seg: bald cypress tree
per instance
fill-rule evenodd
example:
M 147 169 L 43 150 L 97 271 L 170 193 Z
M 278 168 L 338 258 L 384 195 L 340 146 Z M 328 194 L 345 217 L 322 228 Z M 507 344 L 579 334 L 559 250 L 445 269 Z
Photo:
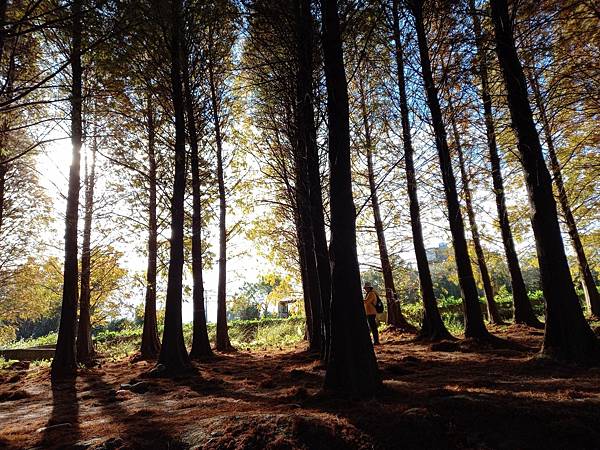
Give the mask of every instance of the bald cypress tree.
M 535 239 L 543 291 L 546 302 L 546 323 L 542 354 L 549 357 L 580 362 L 600 362 L 600 346 L 598 341 L 584 317 L 571 277 L 559 225 L 556 203 L 554 199 L 550 174 L 546 166 L 528 95 L 528 88 L 523 68 L 516 49 L 514 34 L 514 26 L 509 12 L 507 0 L 491 0 L 491 10 L 495 33 L 496 50 L 505 83 L 512 124 L 517 136 L 517 145 L 525 177 L 531 213 L 531 221 Z
M 437 88 L 434 81 L 429 52 L 429 48 L 424 19 L 424 0 L 409 0 L 408 4 L 414 18 L 418 44 L 422 74 L 425 86 L 427 101 L 430 110 L 435 138 L 435 143 L 438 154 L 448 212 L 448 217 L 459 280 L 462 293 L 465 325 L 465 336 L 469 338 L 486 339 L 491 337 L 485 326 L 479 301 L 479 297 L 469 256 L 464 226 L 456 185 L 456 181 L 453 171 L 445 126 L 440 105 Z
M 392 0 L 392 27 L 394 43 L 394 54 L 396 63 L 397 81 L 399 97 L 406 177 L 413 245 L 417 264 L 421 294 L 424 310 L 421 329 L 419 333 L 420 338 L 428 340 L 436 340 L 447 339 L 452 337 L 443 323 L 434 294 L 433 284 L 425 247 L 421 221 L 420 207 L 418 197 L 416 173 L 414 162 L 414 153 L 406 88 L 404 56 L 400 33 L 400 0 Z
M 72 160 L 69 173 L 69 182 L 65 223 L 65 244 L 64 277 L 63 285 L 60 323 L 55 355 L 52 362 L 52 376 L 56 377 L 73 374 L 76 370 L 76 350 L 77 310 L 79 297 L 78 274 L 78 233 L 80 178 L 80 154 L 82 143 L 82 66 L 81 62 L 82 46 L 82 0 L 74 0 L 71 5 L 71 69 L 72 73 L 71 88 L 71 130 Z
M 182 65 L 181 61 L 182 29 L 182 0 L 171 0 L 165 9 L 165 14 L 168 19 L 169 41 L 171 96 L 173 106 L 175 123 L 174 174 L 173 194 L 171 200 L 171 232 L 167 292 L 165 307 L 165 316 L 163 338 L 158 362 L 163 365 L 168 373 L 179 372 L 190 368 L 190 362 L 183 338 L 182 315 L 182 283 L 184 260 L 184 202 L 186 179 L 185 131 L 184 102 L 182 83 Z
M 516 251 L 506 204 L 505 191 L 500 158 L 497 144 L 496 133 L 492 108 L 492 98 L 490 92 L 488 69 L 488 56 L 483 44 L 484 37 L 478 12 L 475 7 L 475 0 L 469 0 L 469 11 L 472 17 L 478 64 L 477 69 L 481 84 L 481 97 L 483 105 L 488 148 L 494 192 L 498 217 L 507 264 L 510 273 L 514 312 L 514 323 L 521 323 L 540 329 L 543 325 L 536 316 L 528 296 Z
M 322 37 L 327 93 L 330 176 L 331 228 L 330 261 L 332 270 L 331 335 L 329 354 L 325 383 L 326 388 L 361 395 L 371 395 L 377 390 L 381 382 L 375 356 L 368 329 L 363 305 L 356 242 L 356 214 L 352 193 L 348 91 L 343 55 L 339 14 L 336 0 L 320 0 L 323 24 Z

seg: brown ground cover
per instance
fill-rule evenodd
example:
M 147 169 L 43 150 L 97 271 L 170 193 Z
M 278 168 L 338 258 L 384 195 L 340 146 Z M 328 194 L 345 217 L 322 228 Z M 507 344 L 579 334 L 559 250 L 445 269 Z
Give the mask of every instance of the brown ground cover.
M 198 374 L 172 379 L 151 379 L 143 376 L 153 365 L 125 360 L 81 371 L 75 381 L 51 385 L 48 370 L 12 370 L 3 372 L 0 388 L 0 448 L 153 449 L 263 449 L 329 449 L 454 448 L 467 449 L 600 448 L 600 369 L 551 363 L 533 357 L 541 341 L 541 332 L 513 326 L 494 330 L 496 334 L 528 347 L 521 350 L 504 350 L 452 345 L 437 347 L 412 341 L 412 336 L 386 332 L 377 351 L 385 388 L 375 399 L 365 400 L 334 397 L 320 391 L 324 372 L 323 366 L 300 348 L 284 351 L 240 352 L 219 356 L 213 361 L 197 364 Z

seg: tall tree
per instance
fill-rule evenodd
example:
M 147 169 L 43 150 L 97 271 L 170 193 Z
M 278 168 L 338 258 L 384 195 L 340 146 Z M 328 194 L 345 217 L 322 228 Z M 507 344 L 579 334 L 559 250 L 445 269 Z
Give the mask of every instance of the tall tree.
M 314 241 L 314 255 L 318 272 L 320 313 L 322 317 L 320 325 L 322 337 L 322 357 L 326 358 L 329 339 L 329 304 L 331 296 L 331 277 L 325 223 L 319 159 L 314 112 L 313 75 L 314 66 L 313 55 L 314 26 L 310 0 L 296 0 L 297 78 L 296 77 L 297 102 L 298 132 L 300 144 L 306 148 L 307 181 L 309 194 L 310 206 L 311 227 Z
M 469 11 L 472 18 L 476 49 L 478 74 L 481 82 L 481 97 L 483 105 L 487 140 L 496 205 L 506 260 L 510 274 L 514 309 L 514 323 L 520 323 L 539 328 L 543 326 L 536 316 L 528 296 L 516 251 L 506 205 L 504 182 L 501 167 L 501 162 L 497 145 L 496 135 L 489 81 L 488 68 L 488 56 L 484 44 L 484 36 L 478 11 L 476 9 L 474 0 L 469 0 Z
M 82 241 L 80 303 L 79 307 L 80 311 L 78 325 L 78 329 L 76 345 L 78 363 L 88 364 L 94 355 L 94 351 L 91 333 L 90 300 L 91 300 L 91 242 L 92 224 L 94 208 L 94 194 L 96 178 L 97 129 L 96 122 L 98 118 L 94 117 L 94 123 L 92 135 L 91 156 L 91 161 L 88 161 L 88 156 L 86 151 L 85 160 L 85 193 L 83 237 Z M 96 112 L 96 108 L 94 108 L 94 115 Z
M 565 186 L 560 162 L 558 158 L 550 123 L 545 105 L 539 80 L 534 74 L 528 73 L 542 128 L 544 135 L 549 158 L 550 166 L 558 195 L 558 199 L 565 221 L 568 233 L 574 250 L 576 255 L 585 299 L 590 313 L 593 317 L 600 318 L 600 294 L 590 267 L 572 210 Z
M 167 293 L 165 307 L 164 332 L 158 362 L 164 366 L 167 372 L 176 372 L 188 369 L 190 365 L 189 357 L 184 343 L 182 323 L 182 281 L 184 262 L 184 202 L 186 182 L 185 123 L 184 111 L 185 107 L 183 93 L 181 72 L 182 68 L 181 55 L 182 35 L 182 0 L 172 0 L 167 6 L 165 13 L 169 21 L 167 28 L 169 32 L 169 42 L 171 93 L 175 121 L 174 176 L 173 194 L 171 200 L 171 233 Z
M 353 201 L 350 159 L 350 139 L 348 93 L 343 54 L 341 32 L 337 0 L 321 0 L 322 28 L 322 42 L 327 90 L 327 99 L 330 175 L 331 228 L 330 261 L 332 270 L 331 327 L 331 338 L 325 385 L 329 389 L 349 392 L 360 395 L 371 395 L 377 390 L 381 382 L 374 351 L 370 340 L 362 298 L 359 267 L 357 258 L 356 239 L 355 206 Z
M 53 377 L 67 376 L 73 374 L 76 370 L 76 353 L 77 309 L 79 297 L 78 276 L 78 215 L 80 182 L 80 154 L 82 143 L 82 66 L 81 62 L 82 46 L 82 0 L 74 0 L 71 5 L 71 49 L 70 60 L 72 76 L 71 85 L 71 128 L 72 160 L 69 173 L 69 181 L 65 225 L 65 243 L 64 276 L 60 323 L 55 355 L 53 359 L 51 372 Z
M 424 309 L 422 325 L 419 335 L 422 339 L 437 340 L 452 338 L 441 318 L 435 297 L 431 275 L 425 247 L 421 222 L 420 207 L 418 197 L 416 174 L 414 163 L 414 153 L 406 89 L 403 48 L 400 32 L 399 0 L 392 0 L 393 37 L 394 41 L 396 66 L 401 118 L 402 133 L 406 175 L 413 245 L 416 259 L 422 298 Z
M 147 134 L 147 153 L 148 171 L 147 175 L 148 195 L 148 227 L 146 285 L 144 313 L 144 320 L 140 352 L 140 356 L 145 359 L 154 359 L 158 357 L 160 350 L 160 343 L 158 332 L 156 305 L 156 296 L 158 245 L 157 192 L 157 166 L 155 144 L 155 124 L 153 96 L 150 85 L 147 86 L 146 117 L 145 127 Z
M 221 131 L 221 121 L 219 113 L 219 102 L 217 93 L 217 89 L 213 65 L 215 61 L 208 61 L 208 67 L 211 109 L 217 152 L 217 178 L 219 194 L 219 267 L 217 301 L 217 327 L 216 348 L 220 351 L 231 351 L 233 348 L 229 339 L 226 308 L 227 258 L 227 232 L 226 223 L 227 201 L 227 194 L 225 186 L 224 166 L 223 159 L 223 141 Z
M 573 361 L 600 361 L 600 347 L 597 339 L 585 319 L 570 274 L 559 225 L 556 204 L 553 196 L 551 178 L 545 162 L 528 97 L 528 88 L 523 68 L 517 53 L 514 36 L 514 25 L 509 14 L 507 0 L 491 0 L 491 10 L 495 33 L 496 50 L 504 79 L 513 126 L 517 136 L 519 153 L 524 171 L 531 211 L 531 220 L 535 238 L 543 290 L 546 303 L 546 324 L 542 355 Z
M 474 208 L 470 183 L 470 176 L 467 170 L 464 154 L 456 119 L 456 111 L 453 106 L 453 102 L 449 98 L 450 118 L 454 141 L 454 145 L 458 158 L 465 204 L 474 248 L 483 286 L 487 304 L 488 316 L 491 323 L 496 324 L 504 324 L 494 298 L 494 292 L 488 267 L 485 258 L 480 236 Z
M 448 212 L 448 217 L 459 280 L 462 293 L 465 325 L 465 336 L 469 338 L 486 339 L 490 337 L 484 323 L 479 301 L 478 292 L 472 270 L 465 234 L 464 226 L 448 144 L 446 131 L 439 101 L 437 88 L 434 81 L 429 53 L 429 48 L 424 19 L 424 0 L 409 0 L 409 6 L 414 18 L 415 22 L 422 73 L 435 136 L 435 142 L 438 154 Z
M 206 358 L 213 355 L 209 340 L 205 315 L 202 246 L 202 208 L 198 137 L 196 125 L 196 118 L 187 51 L 182 57 L 183 69 L 183 76 L 187 122 L 188 140 L 190 148 L 190 154 L 192 178 L 192 201 L 193 205 L 192 220 L 192 249 L 193 303 L 193 326 L 192 347 L 190 351 L 190 358 Z
M 401 330 L 412 332 L 416 331 L 415 327 L 408 323 L 401 310 L 399 302 L 396 297 L 396 291 L 389 254 L 385 237 L 384 224 L 381 215 L 378 193 L 377 191 L 378 187 L 375 175 L 373 157 L 373 149 L 374 145 L 371 135 L 371 119 L 367 105 L 365 87 L 361 76 L 359 76 L 359 87 L 360 107 L 367 160 L 367 173 L 369 188 L 370 200 L 373 212 L 374 225 L 376 233 L 383 277 L 385 289 L 385 294 L 387 306 L 387 323 Z

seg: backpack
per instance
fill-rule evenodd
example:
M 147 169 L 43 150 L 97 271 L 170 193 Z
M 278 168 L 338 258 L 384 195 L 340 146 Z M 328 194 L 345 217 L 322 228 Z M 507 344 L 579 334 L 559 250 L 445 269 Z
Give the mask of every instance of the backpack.
M 376 299 L 375 308 L 377 313 L 383 313 L 384 311 L 384 305 L 382 301 L 378 295 L 376 293 Z

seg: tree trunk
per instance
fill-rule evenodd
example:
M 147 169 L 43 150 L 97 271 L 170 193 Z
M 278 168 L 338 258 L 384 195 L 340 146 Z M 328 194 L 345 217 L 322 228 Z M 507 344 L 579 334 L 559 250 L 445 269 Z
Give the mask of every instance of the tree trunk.
M 312 308 L 310 300 L 310 295 L 306 265 L 305 247 L 300 243 L 300 225 L 297 217 L 296 216 L 295 221 L 297 241 L 297 247 L 298 251 L 301 280 L 303 295 L 303 299 L 305 314 L 305 338 L 311 343 L 313 338 L 312 335 L 314 328 L 312 324 Z
M 600 318 L 600 295 L 590 268 L 572 211 L 563 180 L 561 166 L 556 151 L 545 106 L 543 101 L 539 84 L 537 79 L 531 76 L 530 79 L 543 129 L 548 150 L 550 165 L 558 193 L 558 199 L 560 204 L 571 241 L 576 254 L 586 302 L 591 316 Z
M 72 83 L 71 90 L 71 126 L 72 162 L 70 167 L 65 226 L 65 247 L 64 274 L 60 323 L 55 355 L 53 359 L 51 372 L 53 377 L 68 376 L 76 373 L 76 351 L 77 311 L 79 291 L 78 286 L 78 216 L 80 181 L 80 152 L 82 144 L 82 76 L 81 55 L 82 33 L 82 0 L 74 0 L 71 6 L 72 21 L 71 54 Z
M 306 153 L 306 147 L 301 137 L 302 122 L 301 118 L 297 116 L 297 144 L 294 150 L 295 180 L 294 194 L 297 212 L 298 236 L 299 244 L 303 250 L 304 260 L 305 280 L 311 314 L 311 328 L 309 332 L 310 344 L 309 350 L 320 352 L 322 348 L 321 297 L 317 267 L 314 248 L 315 248 L 312 227 L 308 180 L 308 171 Z
M 0 62 L 3 58 L 4 47 L 5 35 L 5 30 L 6 12 L 7 8 L 8 0 L 0 0 Z
M 92 140 L 92 156 L 89 170 L 88 168 L 87 153 L 85 160 L 85 206 L 82 248 L 81 271 L 80 303 L 79 307 L 80 311 L 78 325 L 78 331 L 76 344 L 77 358 L 78 363 L 89 364 L 94 355 L 94 351 L 91 333 L 91 323 L 90 310 L 91 288 L 90 284 L 91 278 L 91 236 L 94 202 L 95 172 L 97 145 L 97 127 L 94 125 Z
M 5 185 L 7 169 L 7 165 L 1 161 L 2 156 L 0 153 L 0 232 L 2 229 L 4 213 L 5 193 Z M 1 153 L 1 148 L 0 151 Z
M 148 188 L 149 192 L 148 211 L 148 252 L 145 301 L 144 321 L 140 353 L 142 359 L 156 359 L 160 351 L 160 343 L 158 335 L 158 330 L 156 308 L 157 257 L 158 248 L 157 237 L 158 228 L 157 219 L 157 168 L 155 152 L 155 128 L 152 95 L 148 87 L 147 112 L 147 118 L 148 146 L 147 150 L 148 162 Z
M 392 270 L 385 238 L 384 227 L 381 215 L 374 172 L 372 151 L 373 145 L 371 135 L 371 131 L 365 97 L 364 87 L 360 79 L 360 99 L 367 157 L 368 180 L 369 184 L 371 203 L 373 211 L 374 223 L 377 238 L 385 289 L 385 294 L 387 306 L 387 324 L 391 325 L 401 330 L 411 332 L 416 332 L 415 327 L 408 323 L 403 315 L 400 307 L 400 303 L 397 299 Z
M 486 339 L 490 337 L 484 323 L 476 285 L 473 274 L 465 236 L 464 224 L 461 212 L 445 129 L 438 97 L 437 89 L 434 83 L 423 17 L 423 0 L 411 0 L 411 7 L 415 20 L 422 71 L 427 97 L 427 101 L 431 114 L 447 205 L 449 221 L 458 275 L 462 292 L 465 326 L 465 338 Z
M 496 49 L 507 91 L 509 107 L 513 125 L 517 135 L 519 152 L 525 175 L 531 211 L 531 220 L 535 238 L 543 290 L 546 303 L 546 324 L 542 355 L 573 361 L 598 361 L 600 354 L 598 341 L 585 319 L 570 274 L 559 225 L 557 212 L 552 190 L 551 178 L 545 163 L 541 146 L 528 97 L 528 92 L 524 72 L 516 50 L 512 25 L 506 0 L 491 0 L 492 16 L 495 32 Z
M 429 265 L 427 258 L 422 229 L 414 160 L 414 150 L 412 144 L 412 140 L 404 70 L 404 63 L 403 48 L 400 35 L 399 14 L 399 0 L 393 0 L 392 8 L 393 18 L 393 36 L 395 44 L 395 56 L 397 67 L 397 79 L 400 103 L 402 132 L 408 195 L 412 234 L 424 310 L 422 325 L 419 335 L 420 339 L 433 340 L 439 340 L 452 338 L 441 318 L 435 297 Z
M 300 244 L 303 248 L 304 257 L 305 279 L 311 311 L 311 329 L 309 333 L 311 351 L 322 352 L 323 348 L 322 304 L 319 275 L 316 258 L 310 193 L 311 187 L 308 164 L 308 150 L 312 143 L 312 129 L 314 125 L 311 97 L 312 93 L 312 55 L 306 55 L 308 51 L 312 52 L 312 46 L 305 41 L 310 41 L 312 34 L 312 30 L 305 27 L 311 24 L 309 16 L 307 25 L 307 13 L 310 17 L 310 5 L 304 0 L 297 0 L 295 5 L 296 33 L 297 38 L 296 47 L 298 63 L 296 75 L 296 104 L 294 108 L 295 122 L 296 145 L 294 151 L 295 185 L 294 191 Z
M 454 136 L 455 146 L 458 156 L 467 213 L 478 265 L 484 289 L 487 304 L 488 316 L 491 323 L 499 325 L 503 323 L 499 313 L 497 305 L 494 298 L 494 294 L 492 284 L 480 239 L 478 227 L 472 201 L 472 192 L 470 186 L 470 179 L 467 171 L 460 137 L 456 122 L 455 112 L 450 99 L 450 108 L 451 124 Z
M 192 264 L 193 286 L 193 327 L 192 346 L 190 352 L 190 357 L 195 359 L 208 358 L 213 355 L 208 336 L 206 318 L 203 279 L 202 234 L 202 217 L 201 188 L 198 141 L 191 85 L 187 55 L 183 54 L 182 57 L 188 136 L 191 158 L 193 209 L 192 218 Z
M 228 332 L 226 304 L 226 265 L 227 261 L 226 250 L 227 242 L 226 219 L 226 192 L 224 178 L 222 143 L 217 95 L 213 70 L 211 61 L 208 66 L 211 95 L 212 112 L 217 150 L 217 176 L 219 195 L 219 267 L 217 301 L 217 325 L 216 348 L 220 351 L 232 351 L 233 347 L 230 342 Z
M 165 313 L 163 339 L 158 362 L 163 365 L 168 373 L 176 373 L 190 368 L 190 361 L 184 342 L 182 324 L 182 281 L 184 262 L 184 202 L 186 182 L 185 126 L 181 71 L 181 60 L 182 0 L 171 0 L 171 20 L 170 25 L 171 41 L 169 46 L 171 62 L 170 79 L 171 83 L 173 108 L 175 116 L 175 172 L 172 198 L 171 203 L 171 235 L 167 293 L 165 305 Z
M 509 220 L 504 191 L 504 185 L 499 156 L 497 146 L 495 128 L 492 109 L 492 100 L 489 87 L 488 66 L 487 56 L 483 44 L 483 34 L 479 18 L 475 6 L 474 0 L 469 0 L 469 7 L 473 22 L 478 64 L 479 76 L 481 80 L 481 93 L 483 105 L 488 147 L 490 158 L 492 177 L 500 228 L 508 267 L 511 278 L 511 284 L 514 308 L 514 323 L 522 323 L 537 328 L 544 327 L 536 316 L 528 296 L 515 247 Z
M 364 311 L 356 244 L 355 206 L 353 202 L 350 155 L 349 111 L 347 85 L 343 56 L 340 26 L 336 0 L 321 0 L 321 10 L 323 21 L 322 39 L 327 90 L 327 100 L 329 124 L 329 136 L 331 231 L 330 258 L 332 271 L 331 338 L 325 384 L 326 388 L 358 395 L 371 395 L 382 385 Z
M 313 88 L 313 38 L 314 34 L 310 0 L 297 0 L 297 28 L 298 40 L 297 44 L 298 60 L 297 87 L 297 114 L 301 116 L 302 129 L 298 131 L 305 147 L 308 170 L 307 176 L 315 257 L 319 283 L 321 318 L 321 330 L 322 340 L 321 357 L 326 360 L 329 346 L 330 326 L 329 312 L 331 297 L 331 271 L 325 226 L 319 159 L 314 113 Z

